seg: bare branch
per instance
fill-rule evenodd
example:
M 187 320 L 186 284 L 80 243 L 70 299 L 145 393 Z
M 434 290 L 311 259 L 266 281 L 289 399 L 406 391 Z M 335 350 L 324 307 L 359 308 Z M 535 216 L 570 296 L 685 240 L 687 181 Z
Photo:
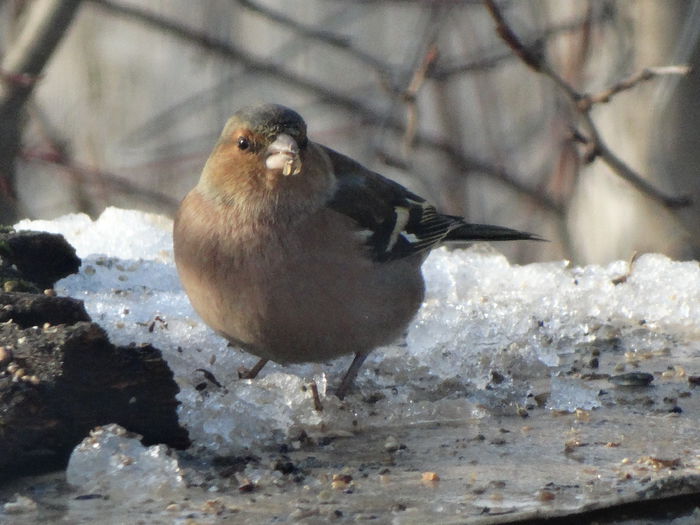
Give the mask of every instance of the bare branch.
M 675 196 L 666 194 L 651 184 L 630 167 L 610 149 L 600 136 L 598 131 L 589 113 L 583 111 L 582 118 L 584 123 L 587 128 L 590 135 L 589 140 L 589 147 L 592 155 L 598 157 L 607 165 L 619 176 L 627 181 L 640 191 L 670 209 L 686 207 L 692 205 L 692 199 L 686 195 Z
M 346 53 L 374 70 L 381 75 L 388 75 L 392 69 L 390 65 L 353 45 L 351 38 L 305 25 L 275 10 L 270 9 L 252 0 L 234 0 L 243 7 L 287 28 L 306 38 L 312 39 Z M 462 63 L 439 67 L 434 63 L 426 73 L 426 78 L 443 80 L 452 75 L 491 68 L 503 61 L 512 58 L 512 53 L 497 53 L 489 57 L 481 57 Z M 597 19 L 586 18 L 572 22 L 565 23 L 551 27 L 538 36 L 538 39 L 546 38 L 560 34 L 580 29 L 582 25 L 608 20 L 600 15 Z M 474 0 L 471 5 L 478 4 L 482 0 Z M 457 1 L 453 4 L 465 4 Z
M 517 176 L 503 168 L 478 159 L 466 156 L 456 148 L 447 143 L 423 138 L 423 140 L 417 140 L 417 145 L 440 151 L 448 157 L 460 171 L 484 175 L 502 183 L 541 208 L 550 212 L 560 217 L 564 215 L 564 206 L 553 199 L 537 188 L 533 188 L 521 182 Z M 379 150 L 375 153 L 381 161 L 387 165 L 410 172 L 411 167 L 409 163 L 402 158 L 397 157 L 386 151 Z
M 543 57 L 533 52 L 531 48 L 525 46 L 506 22 L 500 10 L 493 0 L 484 0 L 484 4 L 496 23 L 496 30 L 501 37 L 511 49 L 524 63 L 537 72 L 541 72 L 544 63 Z
M 490 51 L 486 56 L 477 56 L 464 62 L 438 65 L 429 71 L 428 78 L 439 80 L 444 80 L 454 75 L 492 69 L 504 62 L 513 58 L 513 53 L 508 50 L 504 52 L 500 51 Z M 572 21 L 552 26 L 538 34 L 536 38 L 531 38 L 522 45 L 527 48 L 531 48 L 553 37 L 580 30 L 595 24 L 611 22 L 606 13 L 602 12 L 594 16 L 588 16 Z
M 659 76 L 670 75 L 687 75 L 692 69 L 686 65 L 671 65 L 667 66 L 645 68 L 639 72 L 596 94 L 590 95 L 584 95 L 579 104 L 582 111 L 586 111 L 591 106 L 597 103 L 608 103 L 613 96 L 623 91 L 631 89 L 641 83 L 650 80 Z
M 506 21 L 494 0 L 482 0 L 496 23 L 497 32 L 518 58 L 535 71 L 551 79 L 567 97 L 574 110 L 579 116 L 587 134 L 585 137 L 580 133 L 574 137 L 580 141 L 586 141 L 589 149 L 588 156 L 591 159 L 598 157 L 610 167 L 617 175 L 626 180 L 643 193 L 671 209 L 689 206 L 692 202 L 688 196 L 670 196 L 656 188 L 630 167 L 609 148 L 602 138 L 590 114 L 594 102 L 593 98 L 579 92 L 548 65 L 543 56 L 534 53 L 524 45 Z M 650 68 L 625 81 L 619 83 L 598 95 L 599 102 L 605 102 L 616 93 L 633 87 L 643 81 L 661 74 L 684 74 L 688 72 L 681 66 L 670 66 L 666 68 Z
M 564 215 L 564 206 L 544 193 L 541 189 L 532 187 L 520 181 L 519 177 L 502 167 L 478 159 L 467 157 L 459 151 L 447 144 L 444 144 L 442 150 L 451 158 L 455 165 L 466 171 L 470 171 L 487 175 L 493 179 L 497 180 L 524 196 L 544 209 L 549 211 L 560 217 Z M 436 146 L 439 144 L 432 144 Z
M 318 29 L 302 24 L 279 12 L 257 3 L 252 0 L 235 0 L 239 5 L 264 17 L 269 20 L 286 27 L 305 37 L 319 40 L 334 47 L 343 48 L 349 47 L 351 40 L 347 37 L 342 37 L 332 32 Z
M 382 61 L 352 45 L 352 40 L 348 37 L 341 36 L 330 31 L 321 30 L 302 24 L 279 12 L 268 8 L 251 0 L 234 0 L 241 6 L 289 29 L 304 37 L 320 42 L 348 54 L 381 74 L 386 74 L 390 68 Z
M 4 81 L 0 83 L 0 114 L 4 114 L 8 107 L 20 105 L 26 100 L 35 84 L 35 81 L 72 20 L 80 4 L 80 0 L 37 0 L 30 6 L 27 20 L 18 37 L 12 44 L 4 56 L 0 67 Z
M 39 81 L 41 77 L 32 75 L 25 73 L 17 73 L 5 71 L 4 69 L 0 69 L 0 80 L 4 83 L 14 87 L 23 88 L 31 88 Z
M 404 148 L 407 152 L 413 143 L 418 129 L 418 118 L 417 95 L 424 83 L 428 72 L 437 59 L 439 54 L 436 44 L 432 43 L 429 47 L 421 62 L 416 69 L 410 81 L 408 86 L 401 96 L 406 105 L 406 111 L 407 115 L 406 124 L 406 129 L 404 137 Z
M 341 108 L 358 117 L 368 124 L 384 126 L 399 134 L 405 134 L 405 126 L 401 121 L 391 116 L 382 115 L 374 108 L 367 105 L 363 102 L 306 78 L 286 69 L 281 65 L 260 61 L 229 43 L 211 37 L 177 22 L 167 20 L 139 8 L 119 4 L 109 0 L 86 0 L 117 15 L 124 16 L 166 32 L 185 41 L 216 53 L 223 57 L 240 62 L 250 70 L 282 81 L 286 84 L 306 93 L 313 93 L 320 101 L 329 103 L 337 108 Z M 456 164 L 477 171 L 488 174 L 520 193 L 526 194 L 548 210 L 560 214 L 562 209 L 557 203 L 543 196 L 539 190 L 525 186 L 518 178 L 507 173 L 500 168 L 494 167 L 483 161 L 469 156 L 442 141 L 417 132 L 414 139 L 415 145 L 439 151 L 451 157 Z
M 41 72 L 72 20 L 80 4 L 80 0 L 36 0 L 28 6 L 27 19 L 18 36 L 11 44 L 0 64 L 0 153 L 0 222 L 14 222 L 17 218 L 17 207 L 14 189 L 15 167 L 15 160 L 20 148 L 21 138 L 20 116 L 24 105 L 32 92 Z
M 571 98 L 577 99 L 581 96 L 569 83 L 551 69 L 545 60 L 543 55 L 536 53 L 530 48 L 524 45 L 507 23 L 496 3 L 492 0 L 483 0 L 486 7 L 492 16 L 497 26 L 497 32 L 518 58 L 535 71 L 549 77 L 553 81 Z
M 52 165 L 62 168 L 68 173 L 78 178 L 84 183 L 103 184 L 112 190 L 160 207 L 165 212 L 171 215 L 176 211 L 179 204 L 177 200 L 162 193 L 138 186 L 127 179 L 116 174 L 92 168 L 76 163 L 63 156 L 59 152 L 51 150 L 47 151 L 38 151 L 24 150 L 20 152 L 20 158 L 28 162 L 38 162 Z

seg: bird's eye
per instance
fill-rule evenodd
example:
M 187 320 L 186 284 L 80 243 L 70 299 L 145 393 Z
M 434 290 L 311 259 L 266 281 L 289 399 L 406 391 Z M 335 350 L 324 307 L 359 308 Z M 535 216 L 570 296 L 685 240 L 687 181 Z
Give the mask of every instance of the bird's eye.
M 242 150 L 247 150 L 250 146 L 250 141 L 245 137 L 242 136 L 238 138 L 237 143 L 239 149 Z

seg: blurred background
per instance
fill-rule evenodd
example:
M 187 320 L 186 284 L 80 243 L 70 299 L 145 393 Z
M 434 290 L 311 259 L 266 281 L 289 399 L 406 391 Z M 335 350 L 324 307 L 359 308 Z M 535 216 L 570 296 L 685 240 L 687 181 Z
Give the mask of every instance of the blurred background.
M 134 208 L 172 215 L 180 199 L 192 187 L 227 117 L 241 106 L 267 101 L 291 106 L 306 118 L 312 138 L 352 157 L 433 201 L 444 212 L 463 215 L 473 222 L 493 223 L 538 233 L 553 242 L 505 244 L 498 246 L 515 262 L 566 258 L 580 264 L 629 258 L 634 252 L 655 251 L 680 259 L 700 257 L 700 82 L 696 73 L 663 75 L 639 82 L 583 112 L 552 78 L 527 67 L 498 35 L 494 20 L 481 0 L 163 0 L 0 0 L 0 223 L 13 223 L 20 218 L 51 218 L 75 211 L 95 217 L 107 206 Z M 496 3 L 518 37 L 579 94 L 599 94 L 649 67 L 700 63 L 700 2 L 694 0 L 501 0 Z M 631 183 L 600 156 L 600 143 L 592 142 L 588 117 L 606 146 L 642 183 Z

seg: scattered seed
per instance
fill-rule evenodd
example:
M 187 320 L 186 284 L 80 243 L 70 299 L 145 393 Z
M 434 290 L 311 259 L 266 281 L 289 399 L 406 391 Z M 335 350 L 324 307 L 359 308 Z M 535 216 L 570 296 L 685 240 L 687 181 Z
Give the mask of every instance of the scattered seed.
M 586 422 L 590 421 L 590 415 L 591 417 L 590 411 L 585 410 L 576 408 L 575 412 L 575 416 L 578 421 Z
M 347 488 L 349 484 L 346 482 L 342 480 L 333 480 L 331 484 L 331 487 L 336 490 L 343 490 Z
M 552 491 L 546 490 L 541 490 L 538 492 L 537 499 L 540 501 L 545 502 L 555 500 L 556 496 Z
M 8 514 L 18 514 L 35 511 L 37 510 L 37 503 L 33 500 L 27 497 L 17 494 L 14 501 L 7 502 L 3 506 L 4 512 Z
M 651 466 L 655 470 L 659 470 L 663 468 L 668 468 L 673 469 L 677 468 L 681 466 L 681 462 L 680 458 L 676 458 L 670 459 L 660 458 L 649 456 L 643 456 L 636 462 L 640 464 L 645 464 Z
M 400 444 L 396 437 L 392 436 L 388 436 L 384 444 L 384 448 L 387 452 L 391 453 L 395 452 L 400 448 Z
M 238 487 L 239 492 L 246 493 L 252 492 L 255 488 L 255 484 L 249 480 L 248 479 L 244 479 L 243 481 Z
M 342 481 L 348 484 L 353 480 L 352 476 L 348 474 L 335 474 L 331 477 L 333 481 Z

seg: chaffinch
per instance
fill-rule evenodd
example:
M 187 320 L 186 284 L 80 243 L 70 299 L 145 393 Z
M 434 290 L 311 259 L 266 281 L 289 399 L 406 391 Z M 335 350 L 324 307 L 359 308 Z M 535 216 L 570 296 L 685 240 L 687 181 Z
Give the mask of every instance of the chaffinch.
M 232 343 L 261 358 L 246 377 L 254 377 L 268 360 L 284 363 L 325 361 L 348 353 L 356 355 L 335 394 L 343 399 L 369 352 L 400 337 L 425 297 L 421 266 L 431 249 L 444 241 L 506 240 L 540 239 L 536 235 L 496 226 L 465 223 L 461 217 L 439 214 L 432 205 L 395 182 L 373 172 L 348 157 L 308 139 L 305 122 L 299 114 L 283 106 L 270 104 L 242 109 L 228 120 L 195 188 L 183 199 L 174 223 L 174 255 L 179 276 L 193 306 L 205 323 Z

